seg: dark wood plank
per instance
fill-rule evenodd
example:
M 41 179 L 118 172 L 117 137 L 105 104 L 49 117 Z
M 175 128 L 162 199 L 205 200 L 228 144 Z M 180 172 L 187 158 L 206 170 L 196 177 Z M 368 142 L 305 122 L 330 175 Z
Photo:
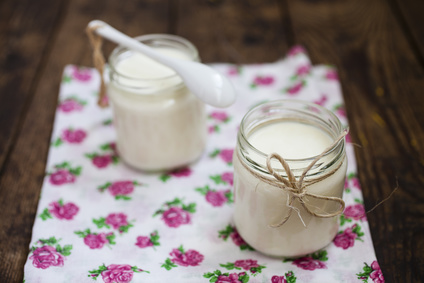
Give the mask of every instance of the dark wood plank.
M 22 282 L 23 274 L 23 268 L 28 252 L 28 247 L 42 183 L 44 178 L 45 166 L 56 105 L 59 86 L 63 69 L 66 64 L 91 65 L 91 51 L 84 30 L 88 22 L 95 18 L 103 19 L 130 34 L 135 35 L 147 33 L 166 32 L 167 26 L 167 3 L 160 1 L 92 1 L 77 0 L 69 2 L 61 13 L 61 20 L 55 22 L 57 29 L 53 38 L 45 48 L 29 54 L 38 58 L 46 51 L 41 68 L 32 88 L 22 90 L 26 96 L 33 96 L 21 128 L 19 136 L 2 173 L 0 181 L 0 205 L 1 209 L 0 224 L 0 282 Z M 23 26 L 19 31 L 22 35 L 22 41 L 29 47 L 41 40 L 38 36 L 23 34 L 30 27 Z M 11 87 L 19 87 L 20 82 L 9 78 L 5 82 L 10 83 Z M 25 10 L 13 10 L 18 17 L 26 17 Z M 11 64 L 18 67 L 17 71 L 26 72 L 23 68 L 32 67 L 27 65 Z M 45 28 L 37 21 L 32 24 L 34 29 Z M 17 55 L 26 54 L 23 49 Z M 59 11 L 49 10 L 53 15 Z M 115 45 L 108 44 L 109 49 Z M 34 1 L 34 6 L 40 5 Z M 10 35 L 11 40 L 15 39 Z
M 424 10 L 424 1 L 408 0 L 393 0 L 390 1 L 393 11 L 397 16 L 404 32 L 408 37 L 411 45 L 415 52 L 418 60 L 423 67 L 424 65 L 424 22 L 422 14 Z
M 197 47 L 204 62 L 256 63 L 261 62 L 272 62 L 282 58 L 290 45 L 290 33 L 283 24 L 286 18 L 281 16 L 278 1 L 272 0 L 260 1 L 256 0 L 242 1 L 180 1 L 180 3 L 176 33 L 192 41 Z
M 341 79 L 353 141 L 361 145 L 356 150 L 359 174 L 367 210 L 391 193 L 398 183 L 400 188 L 391 199 L 376 209 L 368 216 L 378 260 L 387 282 L 419 282 L 424 276 L 424 265 L 422 255 L 424 251 L 424 206 L 423 176 L 424 168 L 424 118 L 421 113 L 424 108 L 424 101 L 422 97 L 424 70 L 417 60 L 414 51 L 387 1 L 309 1 L 289 0 L 289 7 L 296 41 L 305 45 L 315 63 L 332 63 L 338 67 Z
M 53 34 L 55 24 L 58 20 L 64 1 L 54 1 L 52 4 L 47 1 L 38 1 L 38 2 L 26 0 L 21 1 L 5 0 L 0 3 L 0 92 L 2 95 L 0 97 L 0 173 L 10 148 L 14 146 L 14 142 L 22 121 L 21 119 L 24 114 L 29 102 L 31 98 L 29 94 L 36 86 L 38 77 L 43 67 L 43 60 L 46 55 L 45 50 L 48 50 L 48 43 Z M 44 7 L 49 5 L 48 10 Z

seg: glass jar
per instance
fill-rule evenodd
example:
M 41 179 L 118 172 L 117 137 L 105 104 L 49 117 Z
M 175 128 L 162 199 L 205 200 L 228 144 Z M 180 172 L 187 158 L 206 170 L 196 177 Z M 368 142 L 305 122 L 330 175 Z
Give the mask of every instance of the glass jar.
M 198 159 L 204 150 L 207 132 L 205 108 L 204 103 L 189 91 L 180 77 L 172 70 L 144 56 L 140 54 L 123 47 L 117 47 L 112 53 L 109 59 L 110 71 L 110 80 L 108 86 L 108 92 L 114 114 L 114 123 L 117 134 L 117 148 L 121 158 L 131 166 L 144 171 L 153 171 L 170 170 L 188 165 Z M 172 57 L 184 60 L 199 61 L 198 51 L 189 41 L 177 36 L 161 34 L 154 34 L 137 37 L 136 39 L 160 52 Z
M 338 118 L 328 110 L 315 104 L 292 100 L 280 100 L 259 105 L 252 109 L 244 116 L 239 129 L 234 157 L 234 189 L 235 199 L 234 222 L 241 237 L 256 250 L 265 254 L 278 257 L 292 257 L 305 255 L 321 249 L 330 243 L 338 232 L 337 214 L 343 212 L 344 204 L 342 198 L 347 165 L 345 150 L 344 130 Z M 308 195 L 301 196 L 304 206 L 301 200 L 286 189 L 282 189 L 281 184 L 272 174 L 267 165 L 268 152 L 261 151 L 251 143 L 258 137 L 267 142 L 279 136 L 276 145 L 283 147 L 298 135 L 300 131 L 300 140 L 288 145 L 285 160 L 289 166 L 297 182 L 306 168 L 317 158 L 315 165 L 307 172 L 303 183 L 305 192 L 324 197 L 319 199 Z M 326 149 L 321 149 L 310 157 L 310 150 L 320 139 L 315 134 L 324 135 L 328 138 Z M 287 180 L 288 176 L 279 160 L 272 158 L 269 164 L 276 173 Z M 331 217 L 318 217 L 308 212 L 304 205 L 312 212 L 322 215 L 331 215 Z M 277 127 L 292 125 L 284 130 L 264 127 Z M 338 198 L 339 201 L 325 199 L 326 197 Z M 323 151 L 327 153 L 318 158 Z M 283 154 L 276 151 L 284 158 Z

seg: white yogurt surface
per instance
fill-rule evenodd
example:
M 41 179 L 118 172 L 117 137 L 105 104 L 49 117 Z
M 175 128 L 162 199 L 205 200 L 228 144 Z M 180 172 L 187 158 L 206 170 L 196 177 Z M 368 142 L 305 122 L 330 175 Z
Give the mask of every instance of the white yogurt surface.
M 248 141 L 256 148 L 266 154 L 272 153 L 274 152 L 286 159 L 301 159 L 316 156 L 322 153 L 332 142 L 331 137 L 321 130 L 310 125 L 294 122 L 285 121 L 283 122 L 274 123 L 261 127 L 255 131 L 248 137 Z

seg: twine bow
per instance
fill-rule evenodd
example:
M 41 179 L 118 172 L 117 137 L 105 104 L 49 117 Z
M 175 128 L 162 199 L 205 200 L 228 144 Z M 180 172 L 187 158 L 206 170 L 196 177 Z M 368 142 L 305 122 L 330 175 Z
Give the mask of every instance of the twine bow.
M 296 179 L 288 164 L 283 157 L 276 153 L 272 153 L 267 156 L 266 164 L 269 172 L 277 181 L 272 182 L 272 185 L 276 186 L 289 193 L 289 197 L 287 199 L 287 205 L 289 209 L 288 213 L 282 220 L 282 221 L 276 224 L 270 224 L 269 227 L 276 228 L 280 227 L 286 223 L 294 210 L 297 212 L 304 226 L 306 226 L 300 214 L 300 211 L 292 205 L 296 198 L 299 202 L 308 213 L 319 218 L 328 218 L 336 216 L 342 213 L 345 207 L 345 203 L 341 198 L 335 197 L 318 195 L 311 193 L 306 190 L 307 186 L 304 181 L 307 174 L 312 167 L 339 142 L 348 134 L 346 129 L 334 142 L 334 143 L 327 148 L 308 165 L 304 170 L 298 181 Z M 305 201 L 305 197 L 311 197 L 322 200 L 332 201 L 340 204 L 339 209 L 333 212 L 327 213 L 318 213 L 310 210 Z M 287 175 L 287 179 L 277 173 L 271 165 L 271 160 L 275 158 L 280 162 L 284 169 Z M 323 180 L 339 169 L 337 167 L 336 169 L 315 181 L 315 182 Z

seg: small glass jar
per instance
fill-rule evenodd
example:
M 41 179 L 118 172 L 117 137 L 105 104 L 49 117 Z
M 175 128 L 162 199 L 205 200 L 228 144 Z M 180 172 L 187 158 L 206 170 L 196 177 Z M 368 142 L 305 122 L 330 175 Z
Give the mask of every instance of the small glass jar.
M 337 142 L 337 138 L 341 136 L 344 130 L 338 118 L 328 110 L 315 104 L 292 100 L 280 100 L 259 105 L 252 109 L 244 116 L 239 129 L 236 148 L 234 156 L 234 189 L 235 199 L 234 222 L 239 233 L 246 242 L 258 251 L 271 256 L 280 257 L 293 257 L 305 255 L 321 249 L 330 243 L 338 232 L 338 225 L 337 216 L 323 218 L 315 216 L 306 211 L 296 197 L 292 204 L 287 203 L 291 193 L 275 185 L 276 178 L 270 173 L 266 163 L 268 153 L 264 153 L 253 146 L 250 141 L 253 134 L 264 127 L 278 123 L 293 122 L 323 133 L 329 137 L 329 146 L 334 145 L 316 163 L 307 173 L 305 179 L 306 191 L 315 195 L 342 198 L 347 167 L 344 138 Z M 330 213 L 342 209 L 343 205 L 338 202 L 315 198 L 308 196 L 303 196 L 306 206 L 315 213 Z M 299 158 L 285 159 L 294 175 L 297 181 L 305 169 L 318 155 Z M 287 174 L 278 160 L 271 159 L 270 165 L 281 177 L 288 178 Z M 289 215 L 291 209 L 291 213 L 286 222 L 281 225 L 283 219 Z M 313 137 L 306 142 L 315 142 Z M 293 156 L 297 156 L 297 152 L 291 152 Z M 268 137 L 274 136 L 275 130 Z M 290 130 L 287 135 L 294 134 Z
M 136 53 L 123 47 L 116 47 L 109 58 L 110 72 L 110 80 L 108 86 L 108 92 L 114 114 L 114 122 L 117 134 L 117 148 L 122 159 L 132 167 L 145 171 L 155 171 L 170 170 L 187 165 L 197 160 L 203 152 L 206 142 L 207 133 L 205 107 L 204 103 L 189 91 L 180 77 L 170 69 L 164 70 L 162 66 L 157 66 L 158 63 L 140 64 L 126 68 L 124 73 L 120 67 L 127 60 L 134 60 L 126 62 L 134 65 Z M 161 34 L 154 34 L 137 37 L 137 40 L 159 51 L 163 50 L 167 51 L 169 56 L 177 56 L 182 57 L 186 60 L 199 61 L 198 51 L 189 41 L 177 36 Z M 135 72 L 131 73 L 134 66 Z

